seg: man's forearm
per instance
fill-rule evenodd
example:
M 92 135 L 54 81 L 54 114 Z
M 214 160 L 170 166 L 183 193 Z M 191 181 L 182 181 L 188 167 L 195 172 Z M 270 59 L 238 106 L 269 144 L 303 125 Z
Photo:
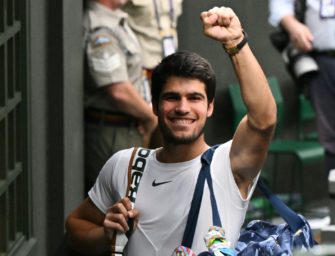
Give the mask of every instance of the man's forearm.
M 87 221 L 79 219 L 71 219 L 67 229 L 68 233 L 68 240 L 72 248 L 81 253 L 85 255 L 98 255 L 104 253 L 110 249 L 110 242 L 105 235 L 103 227 Z
M 257 60 L 251 50 L 248 44 L 242 48 L 238 54 L 232 56 L 231 59 L 236 73 L 240 83 L 241 88 L 241 92 L 243 100 L 248 110 L 248 119 L 250 123 L 254 126 L 259 129 L 266 129 L 269 125 L 273 125 L 273 110 L 276 106 L 270 89 L 266 78 Z
M 151 106 L 147 103 L 130 83 L 126 82 L 122 83 L 118 83 L 109 85 L 106 89 L 111 98 L 112 103 L 119 109 L 128 114 L 139 120 L 143 121 L 147 121 L 154 118 L 154 115 Z
M 312 50 L 314 37 L 312 33 L 308 27 L 304 24 L 302 23 L 293 16 L 289 15 L 287 15 L 281 20 L 281 24 L 285 30 L 289 33 L 291 42 L 294 46 L 297 49 L 303 52 L 306 52 Z
M 283 17 L 280 22 L 281 26 L 288 32 L 291 34 L 292 33 L 293 33 L 298 23 L 300 23 L 295 17 L 294 15 L 287 15 Z

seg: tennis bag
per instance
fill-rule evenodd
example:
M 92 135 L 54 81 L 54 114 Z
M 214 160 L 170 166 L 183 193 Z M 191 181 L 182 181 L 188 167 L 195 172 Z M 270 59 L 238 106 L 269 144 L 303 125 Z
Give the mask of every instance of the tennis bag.
M 212 216 L 213 226 L 209 227 L 209 233 L 205 236 L 205 240 L 208 250 L 197 255 L 204 256 L 208 255 L 217 256 L 221 255 L 232 256 L 249 256 L 253 255 L 264 256 L 282 256 L 293 255 L 294 250 L 307 251 L 316 244 L 314 240 L 310 226 L 305 218 L 301 215 L 299 215 L 291 209 L 268 189 L 261 179 L 258 180 L 257 186 L 269 201 L 278 214 L 284 219 L 286 223 L 277 225 L 261 220 L 254 220 L 248 223 L 245 229 L 243 229 L 238 240 L 235 250 L 231 249 L 229 242 L 226 241 L 224 235 L 224 228 L 222 227 L 214 193 L 210 171 L 210 164 L 217 145 L 207 150 L 201 157 L 202 167 L 200 171 L 192 201 L 190 210 L 181 246 L 177 247 L 175 251 L 175 255 L 188 255 L 197 256 L 191 249 L 196 225 L 200 208 L 205 179 L 209 187 L 212 210 Z
M 242 256 L 257 255 L 261 256 L 266 255 L 282 256 L 291 255 L 296 251 L 307 251 L 315 245 L 316 243 L 313 238 L 312 231 L 308 222 L 302 215 L 298 214 L 291 209 L 268 189 L 261 179 L 259 180 L 257 186 L 269 201 L 278 214 L 285 220 L 285 223 L 277 225 L 261 220 L 254 220 L 248 223 L 245 229 L 241 233 L 236 247 L 237 255 Z

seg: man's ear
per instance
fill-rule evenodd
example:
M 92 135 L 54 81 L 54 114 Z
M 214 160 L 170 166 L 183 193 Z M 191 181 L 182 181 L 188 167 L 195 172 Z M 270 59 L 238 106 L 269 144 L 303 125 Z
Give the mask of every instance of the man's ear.
M 207 117 L 207 118 L 211 117 L 214 111 L 214 99 L 208 104 Z

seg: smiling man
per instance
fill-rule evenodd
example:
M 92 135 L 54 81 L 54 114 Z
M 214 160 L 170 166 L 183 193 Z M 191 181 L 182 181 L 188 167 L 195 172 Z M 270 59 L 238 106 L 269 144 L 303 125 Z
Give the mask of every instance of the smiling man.
M 160 128 L 166 141 L 173 145 L 184 144 L 189 144 L 197 140 L 203 133 L 207 117 L 211 115 L 213 108 L 212 104 L 208 104 L 206 94 L 204 90 L 204 85 L 201 81 L 193 79 L 178 77 L 171 77 L 168 82 L 161 95 L 161 107 L 155 107 L 155 112 L 160 120 Z
M 152 77 L 152 100 L 154 113 L 158 118 L 159 127 L 163 135 L 163 147 L 150 151 L 144 149 L 141 154 L 146 165 L 144 173 L 142 164 L 134 167 L 143 173 L 134 208 L 125 195 L 128 181 L 128 166 L 133 149 L 122 150 L 109 159 L 101 171 L 95 184 L 89 193 L 89 197 L 68 216 L 66 225 L 73 247 L 86 254 L 97 254 L 110 250 L 114 232 L 126 233 L 132 226 L 127 225 L 133 218 L 137 224 L 124 251 L 124 255 L 171 255 L 176 247 L 181 243 L 196 183 L 201 166 L 201 156 L 210 146 L 205 142 L 204 131 L 206 120 L 213 114 L 216 81 L 214 72 L 210 64 L 196 53 L 186 52 L 178 52 L 167 57 L 154 69 Z M 220 145 L 215 151 L 211 165 L 211 173 L 220 216 L 226 234 L 226 238 L 234 247 L 244 220 L 249 200 L 253 191 L 262 165 L 265 159 L 276 121 L 276 106 L 265 76 L 250 48 L 238 18 L 230 8 L 217 7 L 201 14 L 204 30 L 204 34 L 222 44 L 231 61 L 241 85 L 242 96 L 248 110 L 247 114 L 241 121 L 232 139 Z M 198 253 L 206 249 L 203 238 L 212 222 L 210 200 L 206 186 L 200 210 L 199 218 L 191 250 Z

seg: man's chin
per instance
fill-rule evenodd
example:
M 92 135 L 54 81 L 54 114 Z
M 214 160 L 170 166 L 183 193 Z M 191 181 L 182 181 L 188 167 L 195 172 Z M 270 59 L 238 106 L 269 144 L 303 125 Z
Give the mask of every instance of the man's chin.
M 197 140 L 200 136 L 200 135 L 196 136 L 169 136 L 165 138 L 165 142 L 168 144 L 179 145 L 187 145 L 191 144 Z
M 187 139 L 173 139 L 175 140 L 170 140 L 169 139 L 168 144 L 179 145 L 189 145 L 193 143 L 194 141 L 195 140 Z
M 197 131 L 177 131 L 171 132 L 173 131 L 169 129 L 165 129 L 167 128 L 163 126 L 159 127 L 161 128 L 162 135 L 164 139 L 165 144 L 176 145 L 187 145 L 191 144 L 195 142 L 203 135 L 204 131 L 204 125 L 201 130 Z

